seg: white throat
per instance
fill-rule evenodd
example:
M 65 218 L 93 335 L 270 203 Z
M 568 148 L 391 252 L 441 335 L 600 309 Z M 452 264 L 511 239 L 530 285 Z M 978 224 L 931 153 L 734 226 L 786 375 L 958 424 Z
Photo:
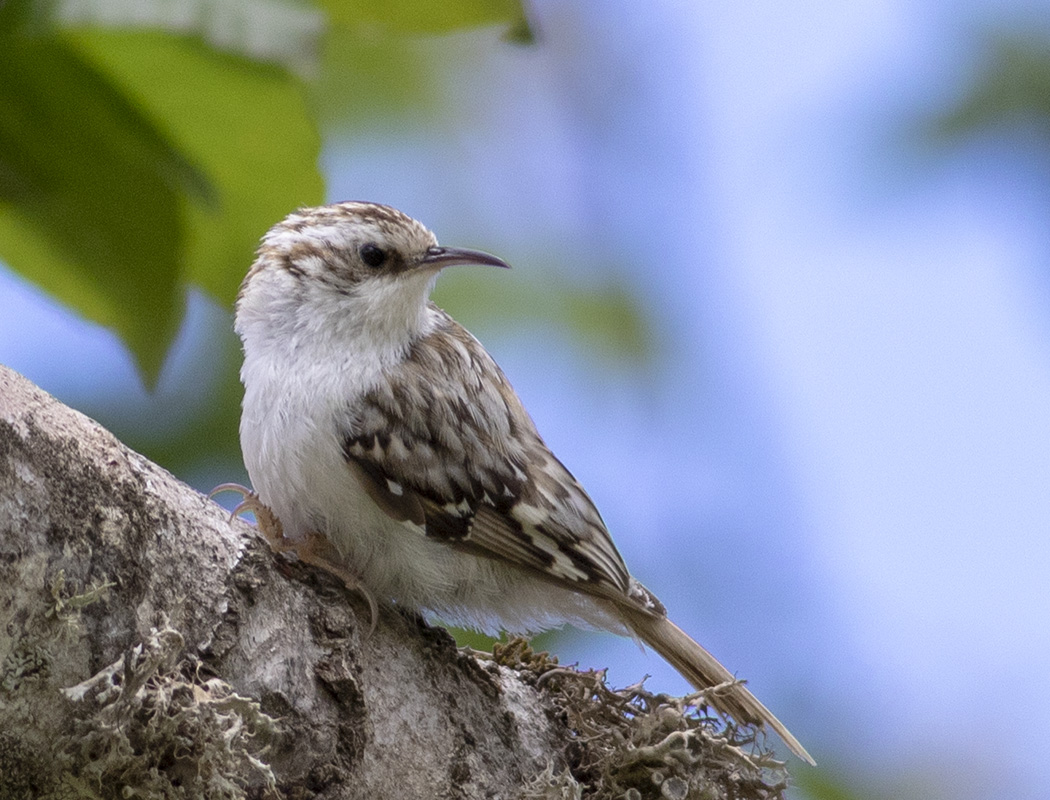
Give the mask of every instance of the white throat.
M 245 345 L 245 370 L 254 371 L 253 364 L 257 359 L 270 370 L 279 363 L 286 370 L 299 374 L 317 369 L 331 374 L 354 373 L 367 387 L 376 370 L 391 366 L 402 359 L 415 341 L 433 331 L 438 318 L 437 311 L 427 302 L 437 274 L 423 272 L 368 282 L 353 293 L 342 293 L 309 279 L 304 281 L 286 272 L 272 268 L 258 271 L 252 276 L 238 303 L 236 328 Z

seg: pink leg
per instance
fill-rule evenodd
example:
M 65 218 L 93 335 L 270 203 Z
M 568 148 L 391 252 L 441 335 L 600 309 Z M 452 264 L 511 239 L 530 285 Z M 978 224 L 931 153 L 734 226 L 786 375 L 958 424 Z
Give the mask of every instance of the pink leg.
M 257 529 L 273 550 L 278 553 L 293 552 L 301 561 L 331 574 L 340 579 L 349 590 L 359 593 L 367 602 L 370 612 L 369 636 L 373 633 L 378 622 L 379 610 L 377 602 L 372 594 L 361 582 L 359 578 L 342 563 L 339 555 L 324 536 L 311 532 L 302 541 L 293 541 L 285 538 L 280 520 L 270 508 L 260 501 L 257 494 L 239 484 L 225 483 L 214 488 L 209 494 L 209 499 L 219 492 L 230 491 L 240 493 L 243 499 L 231 512 L 231 519 L 245 512 L 250 512 L 255 516 Z

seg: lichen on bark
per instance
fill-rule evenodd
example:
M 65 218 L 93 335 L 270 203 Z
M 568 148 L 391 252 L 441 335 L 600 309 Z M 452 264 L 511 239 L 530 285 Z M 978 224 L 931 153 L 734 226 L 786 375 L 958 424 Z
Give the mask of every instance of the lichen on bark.
M 386 607 L 370 636 L 368 608 L 336 579 L 269 551 L 248 526 L 115 439 L 111 433 L 0 366 L 0 798 L 291 798 L 545 798 L 777 798 L 783 796 L 784 772 L 753 740 L 754 732 L 708 714 L 701 695 L 686 700 L 647 693 L 642 686 L 612 692 L 595 672 L 569 670 L 518 642 L 485 657 L 457 647 L 449 634 L 415 616 Z

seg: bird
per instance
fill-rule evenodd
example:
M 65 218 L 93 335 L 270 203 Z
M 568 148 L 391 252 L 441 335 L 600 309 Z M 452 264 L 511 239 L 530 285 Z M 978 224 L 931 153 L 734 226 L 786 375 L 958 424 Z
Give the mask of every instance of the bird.
M 816 763 L 794 735 L 710 653 L 669 619 L 664 605 L 629 572 L 590 496 L 546 444 L 500 367 L 473 335 L 429 299 L 439 273 L 453 265 L 509 267 L 501 258 L 477 250 L 443 247 L 423 224 L 391 206 L 353 201 L 297 210 L 266 232 L 236 297 L 234 327 L 243 344 L 241 448 L 253 490 L 240 508 L 251 508 L 279 548 L 290 548 L 363 590 L 375 616 L 379 603 L 431 614 L 447 622 L 491 633 L 531 634 L 568 623 L 629 636 L 653 648 L 699 690 L 711 690 L 709 702 L 741 723 L 770 727 L 804 762 Z

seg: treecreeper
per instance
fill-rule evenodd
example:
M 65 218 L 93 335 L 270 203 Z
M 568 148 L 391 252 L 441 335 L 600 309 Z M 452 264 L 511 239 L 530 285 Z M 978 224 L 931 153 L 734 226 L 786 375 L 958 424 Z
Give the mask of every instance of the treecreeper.
M 237 297 L 235 327 L 244 345 L 241 447 L 254 492 L 240 506 L 255 511 L 260 527 L 277 549 L 294 549 L 304 560 L 330 570 L 370 600 L 374 623 L 380 602 L 432 613 L 449 622 L 488 632 L 532 633 L 568 623 L 629 635 L 651 646 L 699 690 L 722 687 L 708 698 L 715 707 L 742 723 L 769 726 L 802 760 L 815 763 L 802 745 L 774 715 L 712 655 L 670 620 L 661 601 L 629 573 L 592 499 L 546 445 L 502 371 L 478 340 L 428 298 L 440 272 L 449 265 L 509 266 L 499 258 L 479 251 L 440 246 L 427 227 L 392 207 L 366 202 L 348 202 L 296 211 L 266 233 Z

